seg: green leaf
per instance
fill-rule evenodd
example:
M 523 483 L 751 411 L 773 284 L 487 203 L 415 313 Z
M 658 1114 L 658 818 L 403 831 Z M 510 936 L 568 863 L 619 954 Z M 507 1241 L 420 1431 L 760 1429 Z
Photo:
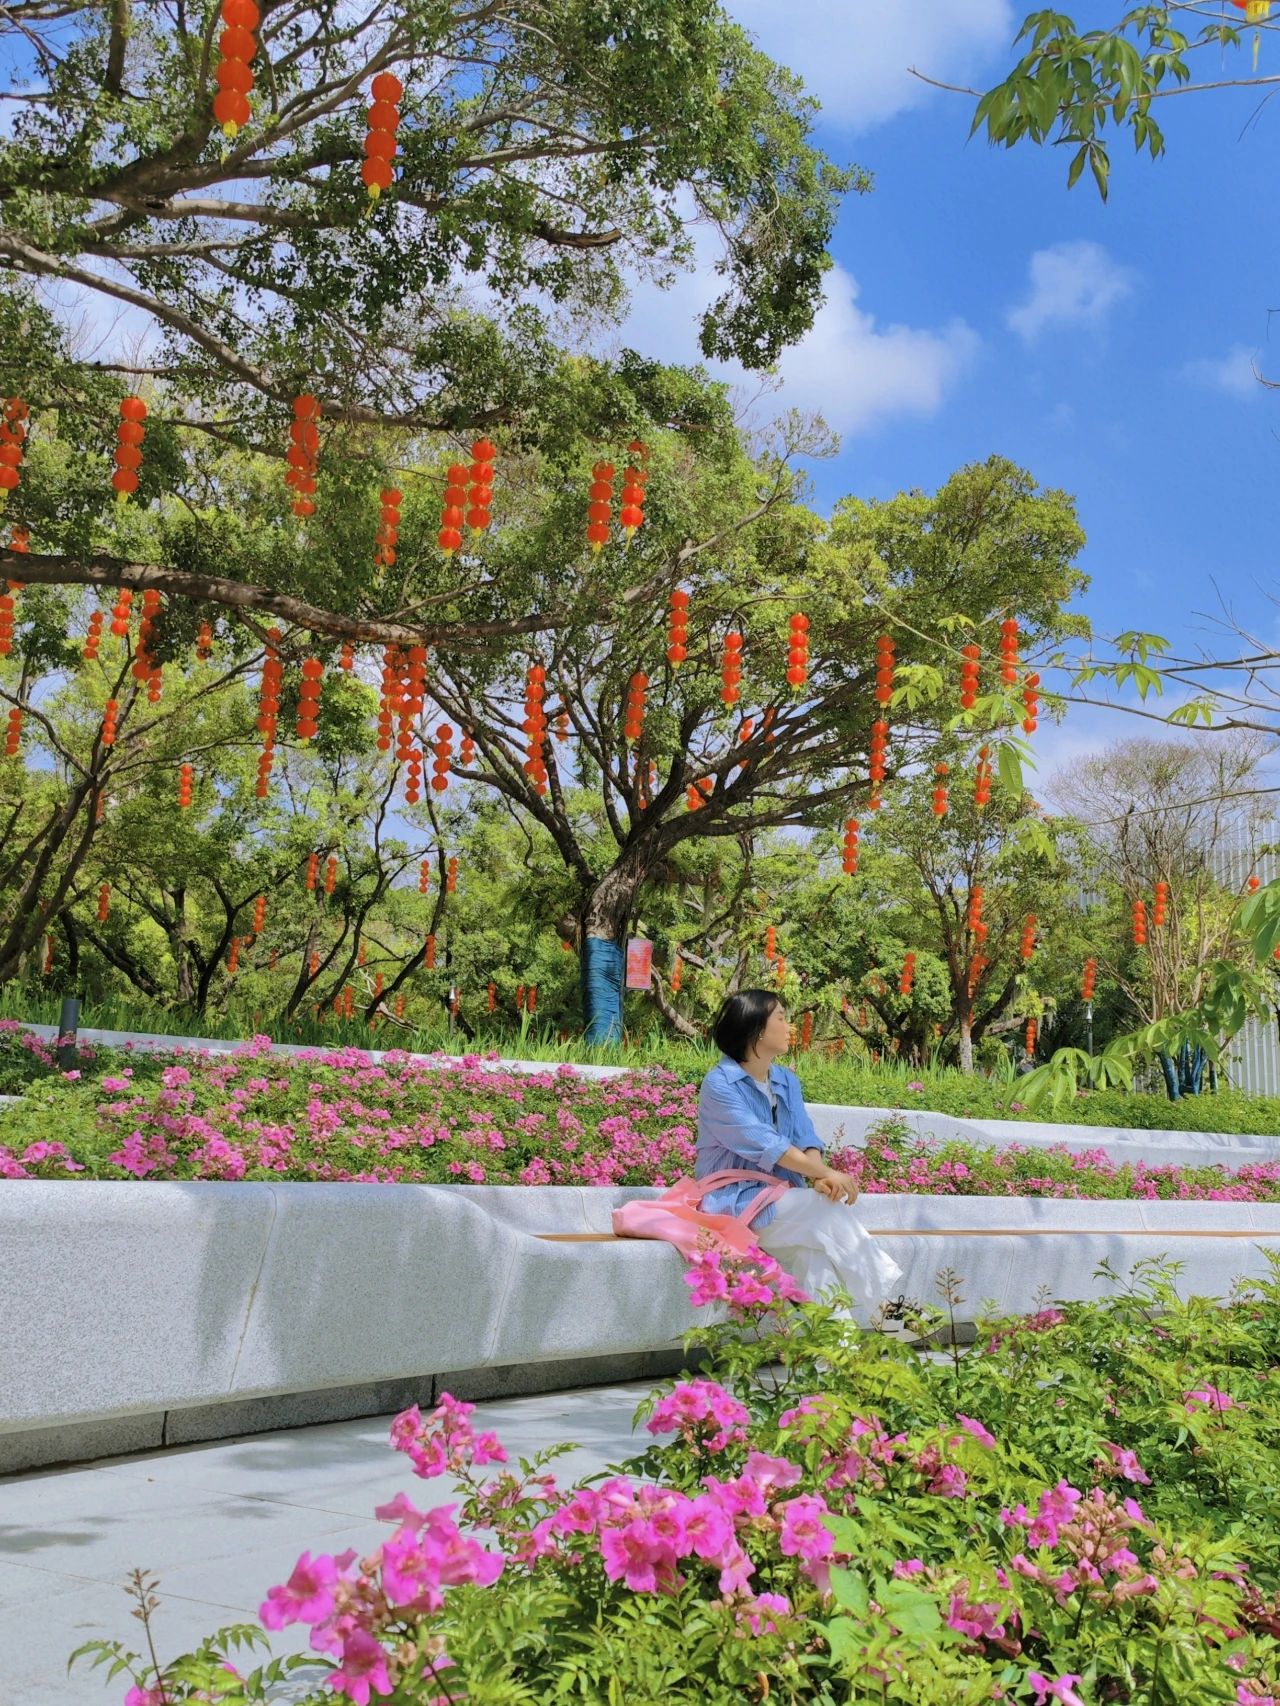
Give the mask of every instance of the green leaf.
M 1015 746 L 1009 742 L 1004 742 L 999 746 L 997 756 L 999 777 L 1004 787 L 1015 799 L 1020 798 L 1024 790 L 1024 782 L 1022 760 Z

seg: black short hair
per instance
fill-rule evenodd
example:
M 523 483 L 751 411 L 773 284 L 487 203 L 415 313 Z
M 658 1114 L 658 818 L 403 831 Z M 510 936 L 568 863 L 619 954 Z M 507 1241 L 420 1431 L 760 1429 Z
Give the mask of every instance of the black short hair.
M 759 1039 L 771 1016 L 781 1003 L 776 993 L 759 989 L 747 989 L 728 996 L 722 1005 L 712 1026 L 712 1037 L 721 1052 L 739 1064 L 743 1063 Z

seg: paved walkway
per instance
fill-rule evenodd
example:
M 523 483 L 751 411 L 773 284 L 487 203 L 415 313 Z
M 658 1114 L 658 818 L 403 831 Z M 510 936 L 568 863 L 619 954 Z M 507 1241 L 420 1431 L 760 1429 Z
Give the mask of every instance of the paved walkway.
M 368 1550 L 388 1528 L 372 1517 L 373 1508 L 405 1489 L 421 1505 L 448 1501 L 447 1481 L 421 1482 L 387 1442 L 389 1417 L 245 1437 L 238 1440 L 116 1458 L 85 1466 L 0 1479 L 0 1706 L 119 1706 L 128 1683 L 122 1678 L 107 1686 L 103 1671 L 65 1670 L 68 1655 L 89 1638 L 120 1639 L 140 1651 L 142 1632 L 121 1585 L 135 1565 L 161 1577 L 155 1626 L 162 1663 L 223 1624 L 253 1619 L 268 1587 L 284 1579 L 301 1551 Z M 562 1485 L 619 1460 L 632 1450 L 631 1416 L 650 1382 L 494 1402 L 477 1407 L 477 1422 L 497 1431 L 512 1459 L 567 1439 L 583 1448 L 553 1465 Z M 299 1649 L 305 1642 L 285 1640 L 288 1631 L 271 1639 L 276 1652 Z

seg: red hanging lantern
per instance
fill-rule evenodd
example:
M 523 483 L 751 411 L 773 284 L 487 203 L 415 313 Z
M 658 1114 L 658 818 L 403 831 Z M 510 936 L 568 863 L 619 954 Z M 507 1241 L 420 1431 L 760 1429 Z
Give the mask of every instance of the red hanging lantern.
M 1141 947 L 1147 943 L 1147 920 L 1145 902 L 1141 899 L 1135 899 L 1132 906 L 1133 941 L 1135 947 Z
M 394 178 L 392 163 L 398 150 L 396 135 L 400 121 L 399 104 L 403 95 L 403 84 L 394 74 L 384 71 L 375 76 L 371 84 L 372 101 L 368 111 L 368 128 L 364 142 L 365 159 L 362 166 L 361 174 L 371 199 L 376 200 L 382 192 L 390 188 Z
M 1081 989 L 1081 999 L 1086 1002 L 1092 1001 L 1096 984 L 1097 962 L 1095 958 L 1090 957 L 1086 961 L 1083 969 Z
M 327 860 L 324 881 L 324 891 L 327 896 L 331 896 L 335 890 L 338 871 L 338 859 L 336 854 L 330 854 Z
M 777 934 L 775 925 L 771 924 L 767 926 L 765 936 L 764 957 L 767 962 L 772 963 L 777 959 Z
M 725 636 L 722 660 L 722 701 L 727 707 L 737 703 L 741 696 L 740 685 L 742 674 L 742 663 L 743 635 L 738 632 L 730 632 Z
M 981 648 L 975 643 L 970 642 L 962 648 L 960 703 L 962 710 L 972 710 L 976 704 L 979 683 Z
M 868 764 L 868 779 L 871 791 L 868 801 L 868 809 L 874 811 L 879 809 L 881 804 L 880 789 L 886 777 L 886 759 L 889 735 L 889 723 L 882 719 L 877 719 L 872 726 Z
M 1018 677 L 1018 624 L 1015 618 L 1006 618 L 1001 625 L 1000 653 L 1002 662 L 1002 679 L 1006 685 L 1016 684 Z
M 588 513 L 587 537 L 592 551 L 597 554 L 609 539 L 615 469 L 612 463 L 601 461 L 593 466 Z
M 1037 727 L 1039 701 L 1038 690 L 1040 683 L 1039 673 L 1030 673 L 1025 679 L 1023 691 L 1023 700 L 1024 718 L 1021 729 L 1028 735 L 1033 734 Z
M 875 697 L 880 706 L 888 706 L 891 702 L 893 694 L 893 681 L 895 666 L 895 643 L 891 636 L 882 633 L 876 640 L 876 676 Z
M 436 936 L 432 933 L 426 937 L 423 956 L 425 968 L 429 970 L 434 969 L 436 960 Z
M 934 815 L 939 818 L 947 814 L 949 807 L 949 796 L 947 780 L 949 773 L 949 766 L 945 763 L 939 763 L 935 768 L 936 784 L 932 792 L 932 807 Z
M 525 694 L 525 718 L 522 726 L 527 738 L 527 754 L 523 768 L 529 776 L 538 795 L 545 796 L 548 786 L 548 772 L 546 761 L 547 720 L 543 706 L 545 695 L 545 670 L 540 664 L 533 664 L 528 671 Z
M 463 731 L 459 759 L 460 766 L 464 769 L 470 769 L 475 763 L 475 742 L 474 737 L 470 731 Z
M 491 524 L 491 513 L 496 455 L 496 448 L 488 438 L 482 438 L 473 444 L 466 518 L 467 524 L 474 534 L 488 529 Z
M 456 463 L 449 467 L 443 501 L 441 528 L 438 535 L 438 544 L 444 555 L 449 556 L 462 545 L 462 526 L 468 499 L 470 471 L 466 464 Z
M 11 397 L 5 401 L 0 422 L 0 506 L 6 501 L 9 493 L 17 488 L 20 483 L 28 424 L 29 407 L 20 397 Z M 22 549 L 14 543 L 10 549 Z
M 1247 880 L 1246 887 L 1249 893 L 1256 892 L 1261 885 L 1261 879 L 1255 874 L 1251 874 Z
M 268 633 L 260 684 L 257 728 L 262 737 L 262 748 L 259 758 L 255 793 L 258 798 L 267 798 L 273 762 L 283 676 L 283 666 L 278 649 L 280 630 L 272 627 Z
M 239 131 L 251 119 L 251 106 L 248 98 L 255 84 L 251 64 L 256 55 L 258 46 L 255 34 L 260 22 L 260 12 L 255 0 L 223 0 L 220 16 L 223 28 L 219 38 L 219 60 L 215 74 L 219 92 L 213 100 L 213 114 L 228 140 L 234 140 Z
M 443 723 L 438 726 L 434 750 L 432 788 L 436 793 L 442 793 L 447 790 L 449 782 L 449 773 L 452 762 L 452 749 L 453 731 L 451 725 Z
M 845 874 L 852 876 L 857 874 L 859 857 L 859 824 L 857 819 L 851 818 L 845 822 L 843 846 L 842 867 Z
M 227 966 L 228 976 L 232 978 L 237 974 L 239 954 L 241 945 L 240 938 L 233 936 L 230 942 Z
M 104 712 L 100 738 L 103 747 L 110 747 L 114 745 L 116 740 L 119 709 L 118 701 L 114 699 L 108 699 L 104 706 Z
M 321 416 L 321 403 L 313 394 L 301 394 L 295 398 L 293 405 L 294 418 L 290 425 L 290 448 L 286 454 L 287 468 L 285 482 L 295 493 L 292 509 L 295 516 L 308 518 L 315 510 L 316 476 L 320 441 L 318 423 Z
M 429 858 L 422 858 L 420 865 L 418 889 L 419 894 L 425 895 L 429 892 L 431 867 Z
M 5 756 L 9 758 L 17 756 L 20 749 L 24 714 L 22 708 L 15 705 L 9 709 L 5 748 Z
M 349 674 L 354 668 L 355 656 L 354 645 L 350 642 L 344 642 L 340 653 L 340 668 Z
M 643 523 L 644 517 L 643 509 L 648 475 L 647 470 L 641 465 L 647 457 L 647 447 L 639 439 L 631 441 L 628 449 L 635 461 L 624 470 L 619 523 L 629 540 Z
M 688 612 L 690 601 L 690 593 L 678 587 L 671 592 L 669 600 L 667 646 L 666 656 L 673 669 L 678 668 L 688 657 Z
M 123 502 L 138 489 L 140 468 L 143 460 L 142 447 L 145 437 L 145 422 L 148 413 L 147 406 L 141 398 L 131 395 L 122 399 L 119 405 L 119 423 L 117 429 L 117 446 L 114 454 L 115 468 L 112 478 L 112 484 L 118 502 Z
M 130 613 L 133 596 L 132 590 L 128 588 L 118 588 L 117 598 L 112 610 L 111 632 L 113 636 L 122 638 L 128 636 Z
M 915 952 L 907 951 L 904 955 L 903 964 L 900 979 L 900 993 L 904 999 L 911 995 L 914 981 L 916 958 Z
M 1166 924 L 1169 894 L 1169 884 L 1162 879 L 1155 884 L 1151 922 L 1153 927 L 1162 927 Z M 1255 877 L 1250 879 L 1251 886 L 1256 888 L 1259 880 Z
M 1028 915 L 1024 924 L 1020 944 L 1020 956 L 1024 962 L 1029 963 L 1034 954 L 1036 945 L 1037 922 L 1036 915 Z
M 296 732 L 298 740 L 306 742 L 315 737 L 318 732 L 318 719 L 323 673 L 323 664 L 318 658 L 308 657 L 301 662 Z
M 776 986 L 780 989 L 784 986 L 787 973 L 787 959 L 779 954 L 775 964 L 775 974 Z
M 151 647 L 161 599 L 158 590 L 148 588 L 143 592 L 142 613 L 132 669 L 133 678 L 143 683 L 149 679 L 155 667 L 151 654 Z
M 989 748 L 984 746 L 980 750 L 975 775 L 975 806 L 980 812 L 990 803 L 992 776 L 989 753 Z
M 103 882 L 99 888 L 97 906 L 97 921 L 104 924 L 109 917 L 111 889 L 109 883 Z
M 265 927 L 266 907 L 266 897 L 264 893 L 256 896 L 252 927 L 254 936 L 261 935 Z
M 790 617 L 787 680 L 791 687 L 797 691 L 804 686 L 808 678 L 809 646 L 808 642 L 809 618 L 802 613 L 795 613 Z
M 496 984 L 492 981 L 489 981 L 487 988 L 487 1007 L 490 1014 L 496 1012 L 497 1000 Z
M 683 979 L 683 961 L 677 952 L 674 961 L 670 982 L 671 993 L 675 995 L 680 993 Z
M 10 656 L 12 649 L 14 630 L 14 599 L 12 594 L 6 591 L 0 594 L 0 657 Z
M 966 920 L 968 929 L 977 936 L 985 936 L 982 918 L 984 899 L 984 892 L 981 885 L 974 883 L 969 892 Z
M 396 561 L 402 494 L 398 489 L 389 488 L 381 490 L 379 524 L 375 536 L 374 565 L 380 569 L 393 566 Z
M 100 609 L 95 609 L 90 615 L 83 653 L 84 662 L 97 661 L 101 638 L 104 616 Z
M 557 715 L 555 723 L 555 738 L 558 743 L 563 743 L 569 738 L 570 730 L 570 718 L 567 709 L 562 709 Z
M 638 671 L 630 678 L 625 715 L 624 736 L 626 741 L 633 744 L 639 741 L 642 737 L 649 677 L 642 672 Z
M 538 986 L 532 983 L 528 988 L 526 995 L 525 1007 L 527 1013 L 531 1016 L 536 1013 L 538 994 Z
M 451 894 L 455 893 L 457 889 L 459 862 L 457 856 L 452 856 L 448 859 L 446 874 L 446 893 Z
M 308 855 L 305 877 L 305 886 L 308 891 L 314 892 L 317 886 L 319 866 L 319 855 L 315 851 Z
M 195 654 L 198 661 L 209 661 L 212 654 L 213 629 L 211 624 L 208 620 L 200 622 L 195 647 Z
M 714 780 L 705 776 L 687 788 L 686 801 L 688 811 L 696 811 L 704 807 L 714 790 Z
M 1033 1018 L 1027 1018 L 1024 1036 L 1024 1048 L 1028 1057 L 1034 1057 L 1037 1037 L 1037 1021 Z

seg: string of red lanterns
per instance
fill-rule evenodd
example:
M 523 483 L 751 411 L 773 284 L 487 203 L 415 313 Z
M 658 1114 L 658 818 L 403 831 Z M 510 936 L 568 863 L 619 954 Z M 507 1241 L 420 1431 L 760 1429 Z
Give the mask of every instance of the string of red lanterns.
M 690 601 L 690 593 L 678 587 L 672 590 L 669 598 L 667 660 L 673 669 L 677 669 L 688 657 L 688 612 Z
M 148 411 L 146 403 L 139 397 L 131 395 L 121 400 L 119 407 L 119 423 L 117 429 L 117 443 L 114 455 L 115 467 L 111 482 L 118 502 L 123 502 L 138 489 L 146 422 Z
M 900 993 L 903 998 L 908 998 L 911 994 L 914 982 L 916 956 L 913 951 L 907 951 L 904 955 L 903 964 L 900 979 Z
M 1159 928 L 1166 924 L 1169 893 L 1169 884 L 1162 880 L 1155 884 L 1151 922 L 1153 927 Z M 1257 879 L 1252 879 L 1256 887 Z
M 376 201 L 382 192 L 390 188 L 394 179 L 393 161 L 398 150 L 396 133 L 400 122 L 399 103 L 403 95 L 403 84 L 393 73 L 384 71 L 375 76 L 370 86 L 372 101 L 367 114 L 368 129 L 364 141 L 365 158 L 360 172 L 371 200 Z
M 451 725 L 443 723 L 437 727 L 433 761 L 432 790 L 437 793 L 446 792 L 449 784 L 449 772 L 452 761 L 452 749 L 453 731 Z
M 15 705 L 9 709 L 5 748 L 5 756 L 11 758 L 17 756 L 20 749 L 24 714 L 22 708 Z
M 939 763 L 935 768 L 936 784 L 932 792 L 932 809 L 936 818 L 946 816 L 949 808 L 949 793 L 947 779 L 950 767 L 945 763 Z
M 219 38 L 219 61 L 215 73 L 219 91 L 213 102 L 213 113 L 228 140 L 233 140 L 251 118 L 251 107 L 248 97 L 255 84 L 251 64 L 256 55 L 258 46 L 255 34 L 260 22 L 260 12 L 255 0 L 223 0 L 220 13 L 223 29 Z
M 473 458 L 469 473 L 468 505 L 466 515 L 467 524 L 474 535 L 487 530 L 491 524 L 496 448 L 488 438 L 482 438 L 473 444 L 471 453 Z
M 544 796 L 548 787 L 548 771 L 546 761 L 547 720 L 543 706 L 545 698 L 545 669 L 538 663 L 529 668 L 526 681 L 524 731 L 527 737 L 527 754 L 523 769 L 529 776 L 538 795 Z
M 28 427 L 29 407 L 21 397 L 11 397 L 5 401 L 0 422 L 0 505 L 5 502 L 9 493 L 17 489 L 20 483 Z
M 1147 918 L 1145 902 L 1141 898 L 1133 900 L 1132 911 L 1133 941 L 1135 947 L 1140 947 L 1145 945 L 1147 941 Z
M 845 822 L 842 858 L 842 868 L 846 875 L 853 876 L 857 874 L 859 858 L 859 824 L 857 819 L 850 818 Z
M 625 714 L 624 735 L 626 742 L 633 744 L 639 742 L 642 737 L 649 677 L 644 673 L 638 670 L 630 678 Z
M 396 560 L 402 498 L 402 494 L 397 488 L 388 488 L 380 490 L 380 507 L 379 524 L 375 535 L 374 568 L 382 569 L 393 566 Z M 349 644 L 344 650 L 344 656 L 351 651 Z M 343 667 L 350 668 L 351 662 L 344 662 Z
M 177 805 L 180 810 L 185 810 L 191 807 L 193 799 L 194 767 L 190 762 L 185 762 L 180 765 Z
M 979 688 L 981 648 L 977 643 L 969 642 L 962 649 L 961 677 L 960 688 L 960 704 L 963 711 L 971 710 L 975 707 Z
M 797 691 L 804 687 L 808 678 L 809 648 L 808 635 L 810 624 L 809 619 L 804 613 L 793 613 L 789 620 L 788 666 L 786 676 L 789 685 Z
M 592 482 L 589 489 L 587 539 L 593 553 L 599 553 L 609 538 L 615 473 L 614 464 L 601 460 L 592 467 Z
M 290 448 L 286 454 L 287 468 L 284 481 L 295 493 L 292 509 L 294 515 L 303 519 L 315 513 L 316 474 L 318 465 L 320 402 L 315 395 L 304 393 L 296 397 L 293 404 L 294 418 L 290 424 Z
M 1036 915 L 1030 913 L 1025 920 L 1020 943 L 1020 956 L 1024 962 L 1029 963 L 1033 957 L 1036 947 L 1037 921 Z

